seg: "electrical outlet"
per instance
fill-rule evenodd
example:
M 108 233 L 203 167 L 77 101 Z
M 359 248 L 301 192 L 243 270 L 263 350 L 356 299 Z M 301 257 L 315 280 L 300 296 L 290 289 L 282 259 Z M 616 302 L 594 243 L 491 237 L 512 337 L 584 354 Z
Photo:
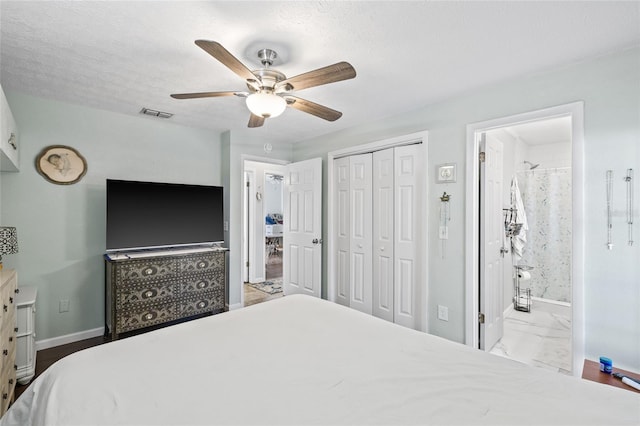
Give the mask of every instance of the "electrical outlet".
M 448 321 L 448 307 L 440 305 L 438 305 L 438 319 L 444 321 Z
M 69 304 L 69 299 L 60 299 L 59 304 L 59 313 L 68 312 L 70 303 Z

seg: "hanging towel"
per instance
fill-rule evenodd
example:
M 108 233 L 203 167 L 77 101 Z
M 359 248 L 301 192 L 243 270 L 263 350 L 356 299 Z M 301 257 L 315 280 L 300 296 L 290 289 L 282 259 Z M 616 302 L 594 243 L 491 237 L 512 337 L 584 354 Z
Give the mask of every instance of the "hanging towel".
M 511 208 L 514 209 L 514 222 L 518 224 L 523 224 L 519 232 L 511 237 L 511 246 L 513 255 L 519 260 L 522 256 L 523 249 L 526 243 L 526 232 L 529 230 L 524 206 L 518 184 L 517 177 L 513 176 L 511 184 Z

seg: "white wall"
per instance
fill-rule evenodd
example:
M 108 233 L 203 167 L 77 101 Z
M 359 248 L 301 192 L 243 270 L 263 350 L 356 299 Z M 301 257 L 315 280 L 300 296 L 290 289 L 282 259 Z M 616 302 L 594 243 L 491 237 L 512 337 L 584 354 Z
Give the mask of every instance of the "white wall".
M 104 326 L 104 268 L 102 256 L 105 250 L 105 182 L 107 178 L 215 185 L 222 184 L 219 134 L 209 131 L 179 126 L 147 116 L 134 117 L 32 97 L 6 90 L 7 96 L 20 130 L 21 166 L 19 173 L 1 173 L 2 198 L 1 211 L 3 222 L 17 227 L 20 250 L 18 254 L 6 257 L 6 266 L 18 269 L 20 286 L 30 285 L 38 288 L 36 331 L 38 341 Z M 53 185 L 38 174 L 34 165 L 35 156 L 45 147 L 54 144 L 68 145 L 78 150 L 87 160 L 88 172 L 79 183 L 72 185 Z M 70 312 L 59 313 L 59 299 L 69 299 Z
M 265 210 L 265 215 L 274 213 L 281 214 L 283 213 L 283 180 L 275 181 L 269 180 L 265 178 L 264 190 Z
M 535 164 L 539 164 L 539 169 L 544 169 L 566 167 L 571 167 L 571 152 L 572 148 L 570 140 L 566 142 L 535 145 L 528 146 L 527 155 L 525 159 Z M 522 165 L 521 170 L 527 170 L 530 165 Z
M 429 229 L 437 229 L 438 207 L 437 194 L 445 190 L 452 195 L 448 256 L 442 260 L 437 250 L 430 250 L 429 265 L 429 316 L 430 332 L 458 342 L 464 342 L 465 309 L 464 278 L 464 247 L 465 149 L 467 124 L 584 100 L 585 104 L 585 165 L 586 170 L 585 195 L 585 277 L 586 355 L 593 359 L 601 355 L 611 356 L 620 367 L 640 370 L 640 282 L 639 244 L 625 247 L 626 229 L 623 225 L 624 185 L 621 177 L 626 168 L 640 169 L 640 82 L 640 46 L 545 73 L 539 73 L 499 84 L 412 112 L 384 120 L 372 122 L 294 145 L 294 161 L 323 155 L 329 151 L 425 129 L 429 129 L 429 176 L 433 176 L 434 166 L 441 163 L 458 163 L 458 183 L 438 186 L 429 178 L 430 208 Z M 615 169 L 618 177 L 614 189 L 617 193 L 615 238 L 616 248 L 612 251 L 606 250 L 605 184 L 604 177 L 606 169 Z M 449 306 L 449 322 L 436 320 L 437 304 Z M 430 232 L 429 245 L 437 248 L 437 233 Z M 636 227 L 635 240 L 640 241 L 640 227 Z M 636 185 L 636 200 L 640 199 L 640 185 Z M 326 287 L 326 272 L 322 282 Z M 326 202 L 326 180 L 324 194 Z

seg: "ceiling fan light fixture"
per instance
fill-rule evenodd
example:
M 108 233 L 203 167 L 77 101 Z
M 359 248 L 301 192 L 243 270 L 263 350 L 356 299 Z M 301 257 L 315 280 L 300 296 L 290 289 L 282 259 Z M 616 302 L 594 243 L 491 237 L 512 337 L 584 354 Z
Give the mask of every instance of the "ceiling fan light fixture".
M 266 93 L 256 93 L 249 95 L 246 99 L 246 104 L 249 110 L 255 115 L 266 118 L 273 118 L 282 114 L 286 108 L 287 104 L 285 100 L 281 97 L 271 93 Z

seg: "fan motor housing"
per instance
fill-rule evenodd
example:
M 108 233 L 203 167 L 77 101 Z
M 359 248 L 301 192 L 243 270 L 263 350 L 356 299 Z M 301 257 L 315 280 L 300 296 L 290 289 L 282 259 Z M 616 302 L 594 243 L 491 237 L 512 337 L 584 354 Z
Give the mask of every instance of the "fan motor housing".
M 277 83 L 286 79 L 285 74 L 273 69 L 268 69 L 264 68 L 266 69 L 252 70 L 252 73 L 257 76 L 260 83 L 261 88 L 273 91 L 274 88 Z M 254 87 L 247 85 L 252 92 L 256 91 Z

